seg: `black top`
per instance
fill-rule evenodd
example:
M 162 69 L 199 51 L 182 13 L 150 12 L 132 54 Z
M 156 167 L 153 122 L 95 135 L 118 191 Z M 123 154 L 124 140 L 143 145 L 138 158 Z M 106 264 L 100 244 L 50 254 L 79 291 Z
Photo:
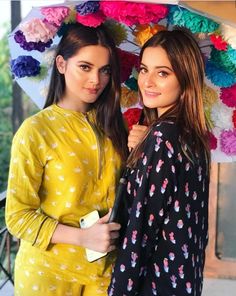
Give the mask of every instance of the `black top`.
M 191 163 L 180 148 L 178 128 L 172 122 L 162 122 L 153 128 L 146 140 L 143 152 L 137 164 L 137 168 L 133 169 L 128 176 L 127 193 L 125 197 L 128 201 L 130 217 L 114 269 L 110 286 L 108 291 L 110 296 L 138 295 L 143 296 L 155 295 L 162 296 L 183 296 L 187 295 L 200 296 L 202 291 L 203 271 L 205 259 L 205 250 L 208 239 L 208 208 L 209 180 L 204 152 L 199 156 L 195 156 L 195 164 Z

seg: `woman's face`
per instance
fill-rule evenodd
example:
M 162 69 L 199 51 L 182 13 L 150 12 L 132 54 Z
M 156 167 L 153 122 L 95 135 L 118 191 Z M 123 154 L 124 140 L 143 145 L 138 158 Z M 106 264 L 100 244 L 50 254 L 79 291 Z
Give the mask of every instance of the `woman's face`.
M 175 104 L 175 102 L 179 99 L 181 91 L 179 83 L 173 70 L 170 62 L 164 49 L 159 46 L 155 47 L 148 47 L 144 50 L 141 62 L 139 75 L 138 80 L 138 84 L 142 97 L 144 105 L 149 108 L 157 108 L 158 116 L 160 116 Z
M 90 46 L 86 46 L 82 48 L 73 56 L 66 61 L 61 55 L 57 56 L 56 60 L 58 71 L 62 74 L 64 74 L 65 80 L 65 92 L 59 103 L 64 107 L 70 109 L 77 111 L 85 112 L 89 109 L 89 105 L 95 102 L 107 85 L 110 79 L 110 75 L 109 52 L 107 48 L 99 45 L 92 45 Z

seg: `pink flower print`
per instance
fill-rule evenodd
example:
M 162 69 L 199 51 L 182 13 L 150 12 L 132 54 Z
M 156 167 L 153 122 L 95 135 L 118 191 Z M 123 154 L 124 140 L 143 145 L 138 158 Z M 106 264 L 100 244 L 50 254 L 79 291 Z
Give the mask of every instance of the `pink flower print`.
M 165 258 L 164 257 L 163 264 L 164 271 L 168 273 L 169 271 L 169 267 L 168 260 L 169 259 Z
M 156 285 L 155 282 L 152 282 L 152 291 L 153 295 L 157 295 Z
M 182 249 L 185 259 L 188 259 L 188 254 L 189 256 L 188 249 L 188 245 L 186 244 L 185 243 L 182 247 Z
M 173 288 L 176 288 L 177 284 L 176 282 L 177 278 L 175 275 L 173 275 L 169 278 L 171 279 L 171 283 Z
M 177 158 L 179 161 L 180 162 L 182 163 L 182 156 L 179 152 Z
M 186 163 L 185 168 L 186 171 L 189 171 L 190 165 L 190 163 Z
M 189 194 L 189 190 L 188 185 L 189 187 L 188 181 L 185 185 L 185 194 L 188 198 Z
M 158 174 L 160 170 L 162 165 L 164 164 L 164 161 L 160 159 L 157 164 L 156 169 L 156 171 Z
M 155 131 L 153 135 L 157 137 L 161 137 L 163 134 L 159 131 Z
M 193 197 L 193 200 L 196 200 L 197 198 L 197 194 L 195 190 L 193 193 L 192 199 Z
M 151 198 L 154 194 L 155 189 L 155 185 L 153 184 L 152 184 L 150 189 L 149 191 L 149 195 Z
M 205 178 L 202 183 L 202 191 L 205 192 Z
M 170 216 L 167 216 L 164 221 L 165 226 L 167 223 L 168 225 L 169 219 L 170 221 L 169 217 Z
M 203 209 L 204 205 L 204 201 L 201 202 L 201 206 Z
M 136 261 L 138 257 L 137 253 L 133 252 L 131 254 L 131 260 L 132 258 L 131 262 L 131 266 L 134 267 L 136 266 Z
M 195 258 L 193 253 L 192 256 L 192 266 L 195 267 Z
M 170 205 L 172 202 L 172 196 L 169 196 L 167 203 L 167 205 Z
M 198 212 L 199 211 L 195 212 L 195 223 L 198 224 Z
M 197 241 L 197 237 L 198 236 L 194 235 L 194 242 L 196 245 Z
M 146 155 L 144 156 L 142 161 L 143 165 L 146 165 L 147 161 L 147 156 Z
M 127 290 L 130 291 L 132 290 L 133 282 L 131 279 L 128 279 L 128 281 Z
M 154 265 L 155 273 L 156 277 L 160 277 L 160 271 L 159 267 L 155 262 Z
M 188 234 L 190 240 L 192 237 L 192 231 L 191 227 L 188 227 Z
M 142 207 L 141 202 L 138 202 L 136 210 L 136 217 L 138 218 L 140 215 L 140 210 Z
M 162 194 L 166 191 L 167 183 L 168 185 L 168 180 L 169 179 L 165 178 L 161 187 L 161 192 Z
M 186 284 L 186 290 L 188 294 L 191 294 L 192 290 L 190 281 L 189 283 L 188 281 Z
M 142 175 L 139 182 L 139 187 L 141 187 L 142 186 L 143 176 L 144 175 Z
M 178 269 L 179 273 L 179 277 L 182 279 L 184 279 L 184 275 L 183 268 L 185 266 L 181 265 Z
M 145 247 L 147 242 L 148 236 L 145 234 L 144 233 L 142 240 L 141 246 L 144 247 Z
M 151 227 L 155 218 L 153 214 L 150 214 L 148 222 L 148 225 Z
M 169 259 L 172 261 L 174 261 L 175 257 L 175 254 L 172 252 L 170 252 L 169 255 Z
M 128 240 L 126 236 L 123 241 L 122 249 L 126 249 L 127 245 L 127 242 Z
M 137 195 L 136 189 L 134 189 L 133 194 L 135 198 Z
M 174 208 L 175 212 L 179 212 L 179 207 L 180 209 L 179 205 L 179 201 L 177 199 L 174 204 Z
M 191 214 L 190 209 L 190 204 L 187 204 L 185 208 L 185 209 L 187 213 L 187 217 L 190 218 Z
M 176 241 L 174 237 L 174 232 L 170 232 L 172 233 L 169 233 L 169 237 L 171 242 L 174 244 L 176 243 Z
M 146 196 L 144 200 L 144 205 L 147 205 L 148 200 Z
M 182 229 L 184 224 L 183 222 L 184 221 L 180 219 L 179 221 L 178 219 L 177 226 L 179 229 Z
M 131 185 L 130 181 L 128 181 L 127 186 L 127 191 L 129 195 L 131 192 Z
M 160 148 L 160 143 L 161 145 L 162 139 L 158 137 L 157 137 L 155 146 L 154 150 L 157 152 Z
M 174 192 L 177 192 L 178 188 L 177 190 L 177 186 L 174 186 Z
M 173 165 L 171 165 L 171 169 L 172 173 L 175 173 L 175 166 Z
M 202 168 L 203 167 L 199 166 L 198 171 L 198 180 L 201 181 L 202 179 Z
M 162 208 L 159 212 L 159 216 L 162 217 L 163 217 L 164 213 L 164 210 Z
M 152 165 L 149 165 L 147 168 L 146 174 L 146 178 L 150 177 L 149 176 L 149 174 L 152 168 Z M 142 177 L 143 177 L 143 176 L 142 175 Z
M 167 241 L 166 235 L 164 230 L 162 231 L 162 235 L 165 241 L 166 239 Z
M 168 147 L 168 153 L 167 154 L 169 158 L 171 158 L 174 152 L 174 150 L 170 142 L 168 141 L 165 142 L 167 149 Z
M 137 230 L 135 230 L 132 232 L 132 236 L 131 240 L 134 245 L 136 242 Z
M 122 264 L 120 266 L 120 271 L 123 272 L 125 271 L 125 266 L 126 265 Z

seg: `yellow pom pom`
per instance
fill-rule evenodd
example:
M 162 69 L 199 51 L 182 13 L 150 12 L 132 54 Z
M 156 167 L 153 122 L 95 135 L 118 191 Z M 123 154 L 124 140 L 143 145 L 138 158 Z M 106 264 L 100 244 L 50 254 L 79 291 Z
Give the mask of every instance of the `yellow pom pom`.
M 138 98 L 138 93 L 125 87 L 122 87 L 121 90 L 121 105 L 123 108 L 127 108 L 132 106 L 138 103 L 139 99 Z

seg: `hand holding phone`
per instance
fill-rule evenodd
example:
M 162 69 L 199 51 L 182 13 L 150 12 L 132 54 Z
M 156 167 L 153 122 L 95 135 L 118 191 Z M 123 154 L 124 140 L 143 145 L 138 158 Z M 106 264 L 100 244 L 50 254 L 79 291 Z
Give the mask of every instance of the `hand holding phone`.
M 99 220 L 99 214 L 97 210 L 95 210 L 80 218 L 80 225 L 82 229 L 90 227 L 94 224 Z M 85 248 L 87 259 L 90 262 L 92 262 L 108 254 L 106 253 L 102 253 Z

